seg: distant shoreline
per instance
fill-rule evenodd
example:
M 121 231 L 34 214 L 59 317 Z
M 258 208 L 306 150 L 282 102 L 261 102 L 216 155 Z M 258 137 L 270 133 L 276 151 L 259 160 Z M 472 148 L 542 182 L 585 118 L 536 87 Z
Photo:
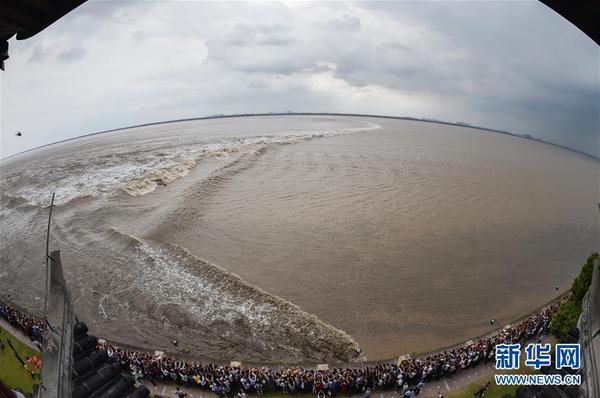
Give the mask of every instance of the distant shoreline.
M 186 118 L 146 123 L 128 126 L 95 132 L 54 142 L 20 152 L 0 159 L 0 163 L 5 160 L 42 148 L 83 138 L 113 132 L 135 128 L 164 124 L 201 120 L 250 117 L 281 116 L 330 116 L 353 117 L 365 117 L 386 119 L 416 121 L 468 128 L 496 133 L 534 141 L 570 151 L 600 161 L 600 157 L 569 147 L 537 138 L 527 134 L 519 134 L 507 131 L 480 126 L 473 125 L 463 122 L 450 122 L 429 118 L 420 118 L 404 116 L 397 116 L 373 114 L 345 113 L 311 112 L 272 112 L 270 113 L 254 113 L 232 114 L 227 115 L 221 114 L 200 117 Z

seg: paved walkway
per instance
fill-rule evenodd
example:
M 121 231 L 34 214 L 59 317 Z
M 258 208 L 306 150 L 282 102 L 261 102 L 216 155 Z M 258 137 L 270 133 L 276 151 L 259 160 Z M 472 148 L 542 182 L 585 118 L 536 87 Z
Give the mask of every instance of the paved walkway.
M 32 341 L 19 330 L 15 328 L 10 324 L 4 320 L 5 319 L 0 318 L 0 327 L 8 332 L 18 340 L 22 343 L 35 350 L 39 349 L 34 345 Z

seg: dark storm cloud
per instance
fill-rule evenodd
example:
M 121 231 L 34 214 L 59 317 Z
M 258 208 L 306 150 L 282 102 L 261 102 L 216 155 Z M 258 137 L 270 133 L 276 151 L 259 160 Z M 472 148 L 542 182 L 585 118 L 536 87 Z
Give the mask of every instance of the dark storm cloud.
M 390 57 L 383 53 L 366 56 L 352 56 L 360 62 L 345 62 L 344 67 L 337 70 L 336 75 L 354 85 L 378 84 L 410 92 L 418 91 L 435 94 L 447 104 L 454 103 L 471 110 L 465 114 L 475 122 L 496 127 L 507 126 L 519 132 L 526 132 L 598 155 L 599 117 L 599 88 L 600 53 L 597 46 L 581 32 L 543 5 L 532 2 L 507 3 L 485 2 L 458 3 L 446 2 L 442 3 L 360 3 L 361 7 L 373 10 L 383 19 L 387 19 L 405 27 L 416 26 L 424 27 L 432 35 L 414 48 L 414 52 Z M 393 48 L 388 44 L 381 47 L 387 49 Z
M 600 103 L 600 91 L 594 87 L 575 87 L 560 81 L 551 82 L 547 81 L 540 81 L 537 90 L 532 90 L 531 95 L 522 95 L 512 101 L 506 101 L 501 98 L 490 98 L 485 101 L 477 100 L 471 101 L 470 106 L 483 114 L 489 115 L 497 127 L 516 130 L 518 126 L 519 132 L 541 136 L 538 131 L 544 131 L 542 138 L 553 142 L 560 143 L 591 154 L 598 154 L 600 123 L 599 115 Z M 522 124 L 522 120 L 529 120 L 526 126 Z

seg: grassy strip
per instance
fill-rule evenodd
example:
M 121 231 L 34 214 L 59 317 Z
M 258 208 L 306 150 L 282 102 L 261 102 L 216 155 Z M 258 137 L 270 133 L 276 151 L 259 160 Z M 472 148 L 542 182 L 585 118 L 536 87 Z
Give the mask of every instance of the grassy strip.
M 22 343 L 4 329 L 0 327 L 0 339 L 4 345 L 4 349 L 0 349 L 0 380 L 11 389 L 20 388 L 26 392 L 32 392 L 33 388 L 34 380 L 29 373 L 25 370 L 24 366 L 17 358 L 14 352 L 10 347 L 8 343 L 9 341 L 15 349 L 20 358 L 24 361 L 26 357 L 31 357 L 35 355 L 41 355 L 39 351 L 33 349 Z M 39 384 L 39 370 L 35 378 L 35 382 Z

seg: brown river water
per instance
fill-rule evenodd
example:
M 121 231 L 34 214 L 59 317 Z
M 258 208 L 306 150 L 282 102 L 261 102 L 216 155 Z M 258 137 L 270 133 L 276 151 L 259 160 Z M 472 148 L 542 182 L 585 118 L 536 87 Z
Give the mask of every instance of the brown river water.
M 133 128 L 52 145 L 5 160 L 0 164 L 0 293 L 15 304 L 39 313 L 42 303 L 45 220 L 51 192 L 56 191 L 57 203 L 52 231 L 52 247 L 60 250 L 78 316 L 90 324 L 93 333 L 117 342 L 207 359 L 271 362 L 350 361 L 359 345 L 369 360 L 386 359 L 454 344 L 491 331 L 489 319 L 507 323 L 537 308 L 567 289 L 586 257 L 598 247 L 598 160 L 540 142 L 480 130 L 414 121 L 359 117 L 303 116 L 272 116 L 180 122 Z M 177 349 L 168 343 L 175 337 L 181 342 Z

